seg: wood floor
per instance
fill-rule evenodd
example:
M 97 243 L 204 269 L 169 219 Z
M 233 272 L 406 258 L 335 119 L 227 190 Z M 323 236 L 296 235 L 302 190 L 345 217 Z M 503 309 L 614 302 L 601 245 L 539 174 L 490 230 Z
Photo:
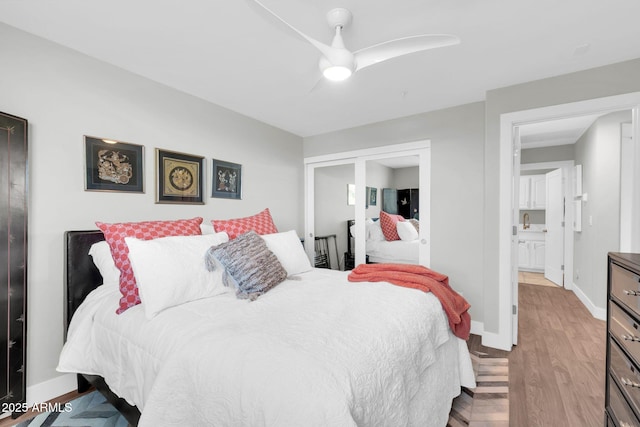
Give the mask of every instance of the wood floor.
M 510 353 L 481 346 L 479 336 L 473 336 L 469 341 L 470 349 L 485 352 L 497 357 L 507 357 L 509 361 L 509 381 L 510 425 L 519 427 L 548 426 L 579 427 L 604 426 L 605 355 L 606 351 L 606 322 L 594 318 L 571 291 L 556 287 L 521 284 L 519 288 L 519 342 Z

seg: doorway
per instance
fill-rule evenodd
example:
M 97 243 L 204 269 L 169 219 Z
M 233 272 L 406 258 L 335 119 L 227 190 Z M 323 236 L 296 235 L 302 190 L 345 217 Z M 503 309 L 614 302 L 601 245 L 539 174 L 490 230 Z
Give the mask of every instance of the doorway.
M 518 191 L 514 189 L 515 177 L 519 177 L 519 171 L 514 164 L 514 156 L 519 155 L 514 147 L 518 126 L 561 118 L 592 114 L 601 114 L 628 109 L 632 111 L 632 135 L 639 135 L 640 101 L 640 93 L 629 94 L 540 108 L 512 113 L 502 114 L 500 121 L 500 171 L 499 212 L 498 267 L 499 312 L 498 314 L 499 330 L 496 335 L 490 334 L 490 346 L 510 351 L 512 345 L 517 342 L 517 300 L 513 298 L 517 295 L 517 287 L 513 283 L 513 266 L 517 264 L 517 223 L 514 223 L 514 195 L 518 196 Z M 640 150 L 637 138 L 634 138 L 634 158 L 640 161 Z M 637 183 L 635 188 L 632 192 L 635 202 L 638 198 Z M 631 244 L 638 245 L 638 241 Z M 637 160 L 636 165 L 640 164 Z

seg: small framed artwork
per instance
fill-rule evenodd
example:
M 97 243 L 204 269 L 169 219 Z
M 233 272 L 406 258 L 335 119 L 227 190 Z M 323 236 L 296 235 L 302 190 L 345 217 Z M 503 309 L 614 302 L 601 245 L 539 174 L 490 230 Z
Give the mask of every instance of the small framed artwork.
M 242 165 L 234 163 L 213 159 L 212 162 L 212 193 L 211 197 L 217 198 L 238 199 L 242 199 Z
M 376 206 L 377 204 L 377 188 L 368 187 L 368 191 L 369 205 L 372 206 Z
M 203 195 L 203 184 L 204 157 L 169 151 L 160 149 L 156 149 L 156 178 L 157 182 L 156 203 L 200 204 L 204 204 Z
M 143 181 L 144 177 L 144 147 L 140 145 L 84 135 L 85 153 L 85 191 L 102 191 L 123 192 L 144 193 Z

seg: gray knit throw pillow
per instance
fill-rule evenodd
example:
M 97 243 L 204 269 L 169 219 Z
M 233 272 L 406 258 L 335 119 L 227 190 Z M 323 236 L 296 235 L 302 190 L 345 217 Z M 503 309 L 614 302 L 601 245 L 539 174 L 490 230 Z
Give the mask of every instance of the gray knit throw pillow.
M 236 294 L 238 298 L 254 300 L 286 279 L 287 273 L 274 253 L 270 251 L 262 238 L 254 231 L 250 231 L 228 242 L 210 248 L 206 255 L 207 266 L 210 271 L 215 269 L 215 259 L 226 269 L 223 277 L 227 286 L 232 284 L 236 289 Z

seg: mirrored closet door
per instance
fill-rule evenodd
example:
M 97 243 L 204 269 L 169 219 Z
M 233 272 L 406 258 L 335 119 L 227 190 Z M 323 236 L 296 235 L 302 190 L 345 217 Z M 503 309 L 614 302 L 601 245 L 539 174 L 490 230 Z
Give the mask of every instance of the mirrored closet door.
M 403 253 L 398 249 L 403 246 L 405 253 L 400 262 L 417 263 L 428 266 L 430 262 L 430 145 L 428 141 L 414 142 L 305 159 L 305 247 L 309 257 L 325 268 L 323 247 L 317 243 L 329 235 L 327 244 L 330 268 L 343 270 L 364 262 L 396 262 L 392 259 L 373 252 L 376 245 L 384 247 L 386 239 L 379 234 L 379 227 L 371 226 L 372 222 L 379 222 L 380 212 L 386 209 L 396 216 L 407 205 L 403 212 L 404 228 L 403 241 L 395 242 L 396 250 L 391 250 L 391 255 Z M 385 201 L 395 197 L 395 209 L 385 207 Z M 411 219 L 414 229 L 407 228 Z M 379 244 L 373 243 L 371 238 L 379 240 Z

